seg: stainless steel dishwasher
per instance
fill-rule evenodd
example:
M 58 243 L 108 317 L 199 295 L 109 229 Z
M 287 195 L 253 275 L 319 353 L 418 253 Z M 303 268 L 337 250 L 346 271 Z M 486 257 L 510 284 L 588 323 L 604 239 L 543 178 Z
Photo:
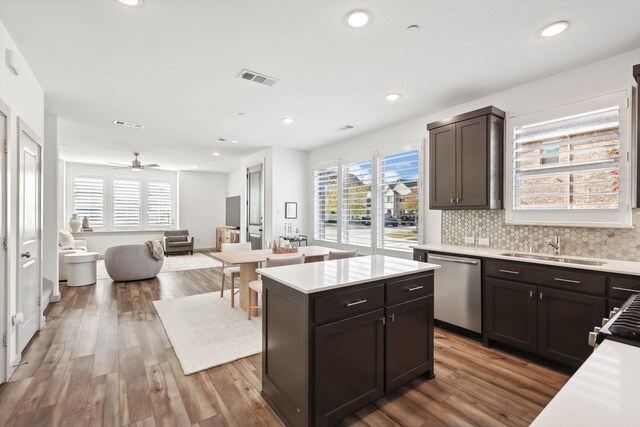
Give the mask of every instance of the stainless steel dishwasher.
M 440 269 L 435 270 L 434 313 L 435 319 L 469 330 L 479 333 L 482 331 L 481 308 L 481 260 L 479 259 L 428 253 L 428 262 L 440 265 Z

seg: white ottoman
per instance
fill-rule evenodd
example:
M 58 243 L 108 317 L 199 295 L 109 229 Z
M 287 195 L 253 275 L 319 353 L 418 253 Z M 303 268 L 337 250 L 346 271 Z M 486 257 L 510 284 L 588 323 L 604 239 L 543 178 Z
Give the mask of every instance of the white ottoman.
M 97 280 L 96 269 L 96 263 L 99 257 L 99 253 L 95 252 L 79 252 L 65 255 L 64 257 L 64 261 L 67 265 L 67 286 L 82 286 L 95 284 Z

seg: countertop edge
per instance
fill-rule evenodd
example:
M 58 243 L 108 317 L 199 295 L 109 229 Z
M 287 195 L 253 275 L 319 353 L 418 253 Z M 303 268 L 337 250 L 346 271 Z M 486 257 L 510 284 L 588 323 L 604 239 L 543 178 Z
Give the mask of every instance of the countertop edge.
M 558 263 L 541 260 L 518 258 L 500 255 L 500 253 L 507 252 L 512 252 L 525 253 L 519 251 L 471 246 L 466 246 L 435 244 L 413 245 L 413 249 L 423 250 L 434 252 L 446 253 L 476 257 L 481 257 L 549 266 L 556 266 L 566 268 L 585 270 L 597 272 L 640 276 L 640 262 L 629 261 L 599 258 L 593 258 L 568 255 L 566 257 L 605 262 L 607 264 L 595 266 L 579 264 L 565 263 Z M 544 253 L 536 253 L 539 255 L 549 255 Z

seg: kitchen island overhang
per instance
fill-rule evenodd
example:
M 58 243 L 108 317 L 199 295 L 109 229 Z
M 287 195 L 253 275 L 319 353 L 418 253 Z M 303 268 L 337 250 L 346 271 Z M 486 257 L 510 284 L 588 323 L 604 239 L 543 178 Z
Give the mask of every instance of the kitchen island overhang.
M 258 270 L 263 280 L 263 395 L 289 426 L 322 426 L 331 424 L 420 375 L 433 377 L 433 272 L 439 265 L 385 256 L 376 255 L 354 258 L 271 268 Z

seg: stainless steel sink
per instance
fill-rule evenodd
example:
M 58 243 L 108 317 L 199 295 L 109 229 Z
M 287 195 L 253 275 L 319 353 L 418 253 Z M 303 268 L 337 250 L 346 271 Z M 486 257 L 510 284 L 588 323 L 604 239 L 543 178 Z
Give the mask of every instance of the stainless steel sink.
M 554 256 L 549 256 L 543 255 L 511 252 L 503 253 L 499 255 L 509 257 L 526 259 L 541 260 L 559 263 L 574 264 L 583 265 L 598 266 L 605 265 L 607 262 L 589 260 Z

